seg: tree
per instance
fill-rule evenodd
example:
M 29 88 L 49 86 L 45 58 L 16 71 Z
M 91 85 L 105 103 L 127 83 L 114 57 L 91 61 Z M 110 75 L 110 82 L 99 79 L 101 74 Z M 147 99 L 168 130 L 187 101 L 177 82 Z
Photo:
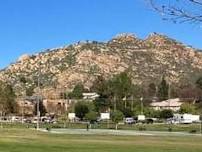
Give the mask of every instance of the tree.
M 91 112 L 88 112 L 85 116 L 86 119 L 90 121 L 90 123 L 92 123 L 96 122 L 97 118 L 97 113 L 93 111 L 89 111 Z
M 105 112 L 110 106 L 111 91 L 110 88 L 108 81 L 103 78 L 102 76 L 98 76 L 96 80 L 93 83 L 93 84 L 90 89 L 92 91 L 90 92 L 95 92 L 99 94 L 99 97 L 95 99 L 94 104 L 96 108 L 96 111 L 99 112 Z
M 144 114 L 147 118 L 148 117 L 152 118 L 150 117 L 155 118 L 159 118 L 160 116 L 158 115 L 160 115 L 159 111 L 155 110 L 154 109 L 149 107 L 145 107 L 144 110 Z
M 47 112 L 42 100 L 40 98 L 39 103 L 39 108 L 40 116 L 45 116 L 46 112 Z M 37 115 L 37 103 L 35 103 L 34 111 L 34 115 Z
M 89 112 L 89 108 L 88 108 L 87 104 L 86 104 L 82 102 L 78 102 L 77 104 L 76 102 L 75 108 L 75 112 L 76 116 L 82 120 L 83 120 L 83 119 L 88 112 Z
M 148 87 L 147 93 L 148 95 L 148 97 L 154 97 L 156 94 L 156 85 L 154 83 L 150 83 Z
M 119 74 L 112 78 L 111 82 L 110 80 L 112 90 L 113 90 L 114 95 L 115 95 L 120 99 L 122 99 L 127 96 L 130 95 L 132 86 L 132 81 L 128 74 L 129 73 L 123 72 Z
M 117 107 L 118 104 L 120 106 L 118 107 L 125 106 L 126 109 L 127 103 L 127 97 L 131 96 L 132 95 L 131 92 L 133 86 L 131 78 L 130 78 L 128 73 L 127 72 L 123 72 L 119 74 L 114 76 L 111 80 L 110 79 L 108 83 L 109 87 L 109 91 L 110 91 L 113 98 L 112 98 L 111 102 L 113 105 L 114 109 L 117 109 L 118 105 Z M 123 99 L 123 98 L 125 98 L 124 102 Z M 120 111 L 120 108 L 119 109 Z
M 96 100 L 95 98 L 94 104 L 97 112 L 103 112 L 107 111 L 110 105 L 108 98 L 103 97 L 105 96 L 102 96 L 98 97 Z
M 124 115 L 126 117 L 132 117 L 134 114 L 132 110 L 130 109 L 132 108 L 126 108 L 123 107 L 122 106 L 121 111 Z
M 83 93 L 85 90 L 84 86 L 80 83 L 78 84 L 74 87 L 73 91 L 68 94 L 68 97 L 71 99 L 81 99 L 83 97 Z
M 164 20 L 170 20 L 174 22 L 175 23 L 179 22 L 180 23 L 188 22 L 191 23 L 201 23 L 202 21 L 202 1 L 200 0 L 163 0 L 165 1 L 157 0 L 148 0 L 153 9 L 158 12 L 162 15 Z
M 169 109 L 165 109 L 166 110 L 162 110 L 160 113 L 160 118 L 165 119 L 172 118 L 173 116 L 173 111 Z
M 196 82 L 196 87 L 202 89 L 202 77 L 199 77 Z
M 160 84 L 158 88 L 158 96 L 161 100 L 165 100 L 169 98 L 168 97 L 169 86 L 166 81 L 164 77 L 165 76 L 163 76 Z
M 13 113 L 17 111 L 17 105 L 15 99 L 16 98 L 15 93 L 11 85 L 8 84 L 4 82 L 0 81 L 0 107 L 2 114 L 8 114 Z
M 131 92 L 133 86 L 132 81 L 127 72 L 123 72 L 121 73 L 116 75 L 112 78 L 108 80 L 106 80 L 102 77 L 101 76 L 96 79 L 91 88 L 91 91 L 93 91 L 97 92 L 100 96 L 95 102 L 97 107 L 99 106 L 103 106 L 100 108 L 98 108 L 99 110 L 104 109 L 111 107 L 114 107 L 115 110 L 118 104 L 122 106 L 123 104 L 122 99 L 124 98 L 132 95 L 132 90 Z M 127 101 L 128 100 L 125 100 L 125 106 Z
M 187 103 L 183 103 L 185 104 L 182 104 L 180 108 L 179 113 L 183 114 L 186 113 L 195 114 L 196 112 L 196 107 L 194 105 Z
M 121 121 L 123 121 L 124 116 L 122 112 L 117 110 L 113 112 L 112 111 L 111 117 L 112 121 L 116 124 L 115 128 L 117 131 L 118 127 L 118 123 Z

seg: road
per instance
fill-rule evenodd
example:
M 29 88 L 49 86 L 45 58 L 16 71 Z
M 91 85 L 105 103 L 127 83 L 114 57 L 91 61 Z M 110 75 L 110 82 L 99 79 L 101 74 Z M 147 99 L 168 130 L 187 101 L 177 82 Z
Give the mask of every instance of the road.
M 183 132 L 171 132 L 153 131 L 143 131 L 125 130 L 120 130 L 102 129 L 89 129 L 88 131 L 85 129 L 52 129 L 49 131 L 48 131 L 45 129 L 40 129 L 40 131 L 52 133 L 57 134 L 74 134 L 91 135 L 118 135 L 135 136 L 202 136 L 201 134 L 194 134 Z

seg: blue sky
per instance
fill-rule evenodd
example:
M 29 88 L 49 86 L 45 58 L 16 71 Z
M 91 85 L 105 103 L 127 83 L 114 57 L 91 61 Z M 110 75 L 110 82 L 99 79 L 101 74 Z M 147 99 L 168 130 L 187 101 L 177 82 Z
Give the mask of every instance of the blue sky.
M 165 34 L 182 42 L 197 48 L 202 48 L 201 37 L 202 39 L 202 30 L 199 25 L 189 24 L 175 24 L 162 20 L 160 15 L 152 11 L 148 5 L 146 4 L 144 0 L 5 0 L 0 1 L 0 68 L 5 68 L 10 62 L 15 62 L 18 57 L 23 54 L 33 54 L 42 50 L 49 48 L 62 46 L 82 40 L 91 40 L 106 41 L 110 39 L 116 34 L 125 32 L 134 34 L 141 38 L 145 38 L 149 33 L 154 32 Z

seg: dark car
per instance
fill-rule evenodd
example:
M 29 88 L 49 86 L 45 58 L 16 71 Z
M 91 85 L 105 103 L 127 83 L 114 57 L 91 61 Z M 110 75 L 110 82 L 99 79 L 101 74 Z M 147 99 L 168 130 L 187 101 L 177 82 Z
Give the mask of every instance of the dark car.
M 154 122 L 155 121 L 151 118 L 148 118 L 144 121 L 148 124 L 153 124 Z

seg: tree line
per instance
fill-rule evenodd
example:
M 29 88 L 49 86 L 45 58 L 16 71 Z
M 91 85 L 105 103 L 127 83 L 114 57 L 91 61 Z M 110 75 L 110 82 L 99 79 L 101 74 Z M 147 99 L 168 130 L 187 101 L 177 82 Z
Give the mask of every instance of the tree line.
M 129 117 L 141 114 L 141 98 L 144 106 L 144 114 L 149 117 L 166 118 L 172 116 L 173 112 L 169 110 L 161 111 L 156 111 L 150 108 L 149 104 L 153 101 L 161 101 L 166 100 L 170 98 L 181 98 L 185 102 L 178 113 L 200 113 L 202 108 L 201 104 L 202 90 L 202 76 L 197 80 L 194 85 L 188 85 L 178 88 L 168 82 L 164 76 L 162 76 L 159 84 L 151 83 L 147 86 L 142 87 L 138 85 L 134 85 L 131 78 L 130 73 L 126 72 L 121 73 L 116 75 L 110 79 L 105 80 L 102 76 L 98 76 L 89 90 L 85 89 L 85 87 L 80 83 L 76 85 L 72 92 L 67 95 L 69 99 L 82 99 L 82 93 L 87 92 L 97 92 L 100 96 L 91 103 L 86 102 L 82 101 L 77 103 L 74 108 L 76 114 L 79 118 L 83 119 L 94 116 L 94 117 L 100 113 L 108 111 L 108 112 L 112 112 L 112 117 L 117 115 L 125 117 Z
M 185 85 L 178 88 L 168 82 L 164 76 L 162 76 L 158 84 L 153 82 L 147 85 L 142 86 L 133 84 L 130 73 L 126 71 L 116 75 L 109 79 L 105 79 L 103 76 L 98 76 L 92 85 L 90 89 L 87 89 L 80 83 L 75 86 L 72 92 L 68 93 L 62 94 L 63 97 L 71 99 L 77 99 L 81 100 L 84 92 L 97 92 L 100 96 L 93 101 L 94 111 L 96 112 L 115 111 L 117 110 L 122 112 L 126 116 L 130 116 L 141 112 L 141 98 L 144 105 L 144 113 L 149 114 L 153 113 L 154 116 L 156 114 L 150 109 L 148 105 L 153 101 L 151 100 L 160 101 L 165 100 L 169 98 L 174 98 L 178 97 L 189 103 L 195 102 L 195 108 L 194 106 L 195 111 L 200 111 L 202 108 L 202 103 L 200 102 L 202 98 L 202 77 L 198 78 L 194 85 Z M 16 101 L 17 96 L 16 96 L 12 86 L 7 83 L 0 81 L 0 110 L 3 114 L 7 114 L 14 113 L 18 111 L 18 107 Z M 41 108 L 44 109 L 44 107 L 40 106 Z M 42 110 L 45 113 L 46 110 Z

